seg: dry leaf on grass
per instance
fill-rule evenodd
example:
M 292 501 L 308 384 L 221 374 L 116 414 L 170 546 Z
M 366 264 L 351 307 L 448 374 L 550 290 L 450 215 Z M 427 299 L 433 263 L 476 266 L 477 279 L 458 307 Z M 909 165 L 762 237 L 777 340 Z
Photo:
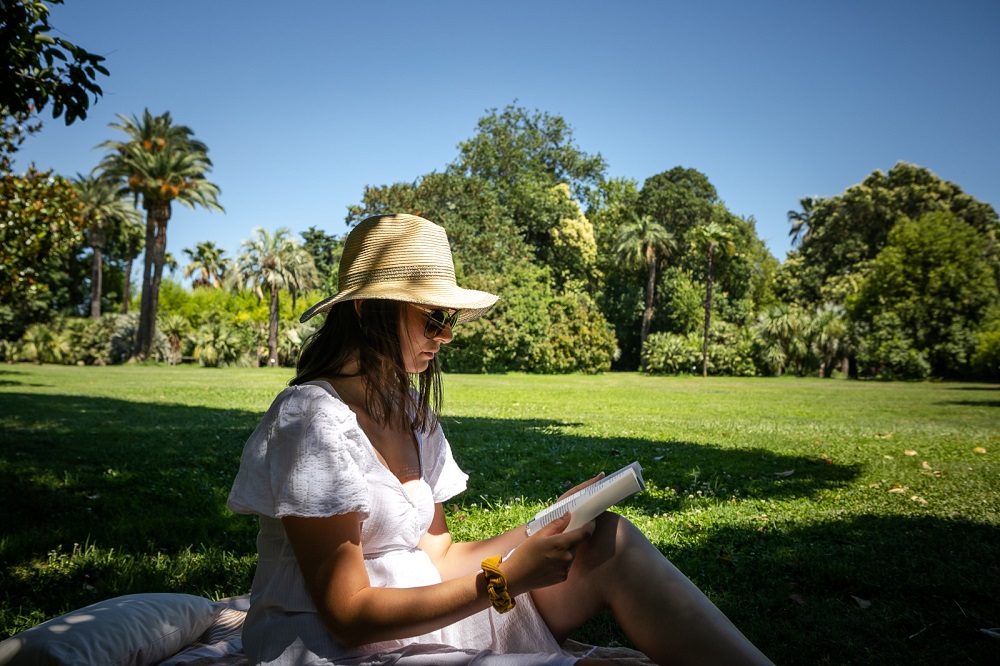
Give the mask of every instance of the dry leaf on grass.
M 910 449 L 906 449 L 908 450 L 904 450 L 904 454 L 908 456 L 913 456 L 917 455 L 917 451 Z
M 925 505 L 929 502 L 921 497 L 915 495 L 910 497 L 910 499 L 915 502 Z
M 793 469 L 789 470 L 779 472 L 775 472 L 773 473 L 775 477 L 787 477 L 792 475 L 796 471 Z
M 985 454 L 987 450 L 983 447 L 973 447 L 973 452 L 981 454 Z
M 854 595 L 851 595 L 852 598 L 862 610 L 866 610 L 870 608 L 872 604 L 871 600 L 867 600 Z
M 903 493 L 910 489 L 906 486 L 895 483 L 892 488 L 889 489 L 888 492 L 893 493 Z
M 922 467 L 927 470 L 931 470 L 933 469 L 931 465 L 926 461 L 922 461 Z

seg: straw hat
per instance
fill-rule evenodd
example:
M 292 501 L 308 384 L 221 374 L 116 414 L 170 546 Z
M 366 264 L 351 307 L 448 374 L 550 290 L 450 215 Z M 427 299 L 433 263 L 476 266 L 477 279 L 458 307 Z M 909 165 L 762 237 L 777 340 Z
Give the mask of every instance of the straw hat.
M 440 226 L 423 218 L 407 214 L 371 216 L 360 222 L 347 236 L 338 274 L 340 292 L 314 305 L 304 312 L 299 321 L 304 322 L 319 313 L 328 311 L 333 305 L 348 300 L 385 299 L 459 310 L 459 323 L 466 323 L 484 314 L 498 301 L 498 296 L 485 292 L 457 287 L 452 256 L 445 230 Z

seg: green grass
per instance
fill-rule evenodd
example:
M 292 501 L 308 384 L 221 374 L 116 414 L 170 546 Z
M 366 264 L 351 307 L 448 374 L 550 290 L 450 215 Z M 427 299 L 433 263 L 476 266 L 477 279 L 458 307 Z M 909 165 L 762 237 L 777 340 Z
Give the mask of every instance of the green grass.
M 1000 626 L 1000 392 L 989 385 L 934 383 L 876 383 L 802 379 L 657 378 L 629 373 L 598 376 L 447 376 L 443 423 L 460 465 L 471 474 L 469 491 L 448 504 L 448 519 L 457 538 L 478 538 L 521 523 L 570 484 L 639 459 L 650 489 L 620 507 L 680 569 L 692 578 L 778 664 L 1000 664 L 1000 642 L 978 630 Z M 99 599 L 139 591 L 175 591 L 218 597 L 248 592 L 254 565 L 255 521 L 227 513 L 224 503 L 243 443 L 291 373 L 282 370 L 121 367 L 6 366 L 0 373 L 0 638 Z M 605 616 L 586 625 L 576 637 L 587 642 L 627 642 Z

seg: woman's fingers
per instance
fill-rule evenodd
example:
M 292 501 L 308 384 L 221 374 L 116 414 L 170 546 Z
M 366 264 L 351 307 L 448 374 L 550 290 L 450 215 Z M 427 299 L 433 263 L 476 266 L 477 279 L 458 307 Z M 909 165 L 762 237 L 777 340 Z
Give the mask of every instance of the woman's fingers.
M 560 500 L 571 495 L 576 492 L 604 478 L 605 473 L 602 471 L 592 478 L 581 483 L 575 486 L 564 493 L 558 498 Z

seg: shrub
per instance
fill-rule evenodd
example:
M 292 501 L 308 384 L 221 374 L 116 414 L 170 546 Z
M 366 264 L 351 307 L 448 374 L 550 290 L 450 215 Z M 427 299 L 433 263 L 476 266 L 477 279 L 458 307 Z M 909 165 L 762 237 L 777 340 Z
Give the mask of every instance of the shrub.
M 489 315 L 459 328 L 454 342 L 444 348 L 441 357 L 444 370 L 455 372 L 500 372 L 517 371 L 547 373 L 585 372 L 594 373 L 609 369 L 616 347 L 616 341 L 611 328 L 592 300 L 584 294 L 566 293 L 558 296 L 552 290 L 549 270 L 521 263 L 488 282 L 477 284 L 468 279 L 469 286 L 500 294 L 501 298 Z

